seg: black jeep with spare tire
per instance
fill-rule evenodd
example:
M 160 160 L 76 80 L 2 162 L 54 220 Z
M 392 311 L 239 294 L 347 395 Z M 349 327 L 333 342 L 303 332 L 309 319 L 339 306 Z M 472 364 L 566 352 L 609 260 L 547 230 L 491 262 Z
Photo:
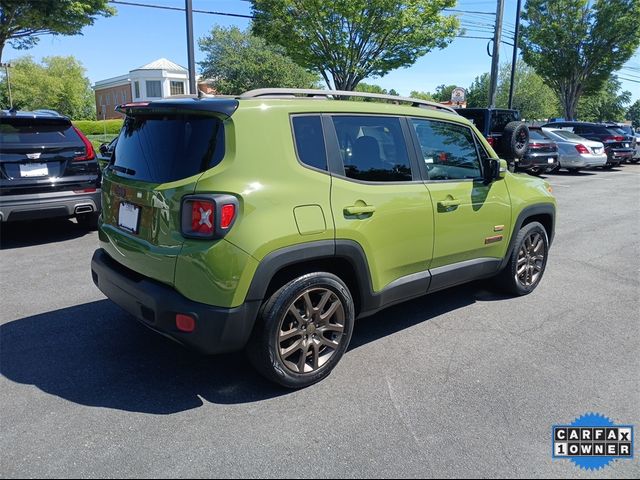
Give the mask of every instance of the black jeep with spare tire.
M 524 157 L 528 150 L 529 138 L 529 129 L 521 120 L 520 111 L 508 109 L 488 108 L 460 108 L 456 110 L 458 114 L 472 121 L 500 157 L 508 162 L 510 169 L 514 171 L 516 161 Z

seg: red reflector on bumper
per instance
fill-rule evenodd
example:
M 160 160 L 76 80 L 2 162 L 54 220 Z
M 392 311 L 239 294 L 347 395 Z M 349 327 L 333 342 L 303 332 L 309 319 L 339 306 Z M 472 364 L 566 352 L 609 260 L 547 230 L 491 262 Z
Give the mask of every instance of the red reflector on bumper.
M 95 188 L 87 188 L 79 190 L 74 190 L 74 193 L 80 194 L 83 193 L 93 193 L 97 191 L 97 189 Z
M 195 330 L 195 319 L 188 315 L 180 314 L 176 314 L 176 328 L 183 332 L 190 333 Z

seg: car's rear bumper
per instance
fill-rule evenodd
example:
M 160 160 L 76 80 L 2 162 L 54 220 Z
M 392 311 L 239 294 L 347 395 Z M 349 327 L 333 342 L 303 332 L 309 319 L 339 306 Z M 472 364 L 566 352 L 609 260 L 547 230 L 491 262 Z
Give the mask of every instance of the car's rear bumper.
M 604 153 L 600 154 L 587 154 L 565 155 L 561 155 L 559 159 L 561 168 L 592 168 L 604 166 L 607 162 L 607 155 Z
M 539 153 L 530 153 L 524 156 L 516 165 L 519 169 L 527 170 L 548 171 L 554 169 L 558 166 L 558 152 L 541 152 Z
M 0 195 L 0 221 L 27 220 L 54 217 L 62 217 L 97 212 L 101 211 L 101 191 L 98 187 L 94 192 L 85 192 L 81 190 L 77 193 L 73 191 L 68 191 L 15 195 Z
M 609 152 L 607 164 L 614 164 L 618 165 L 623 162 L 632 159 L 634 155 L 635 151 L 634 149 L 611 149 Z
M 241 350 L 249 339 L 261 301 L 246 302 L 235 308 L 217 307 L 189 300 L 171 287 L 138 274 L 114 261 L 103 249 L 97 249 L 94 254 L 91 265 L 93 281 L 104 294 L 146 326 L 186 346 L 205 354 L 221 353 Z M 176 326 L 176 314 L 186 314 L 195 319 L 195 331 L 188 333 L 178 330 Z

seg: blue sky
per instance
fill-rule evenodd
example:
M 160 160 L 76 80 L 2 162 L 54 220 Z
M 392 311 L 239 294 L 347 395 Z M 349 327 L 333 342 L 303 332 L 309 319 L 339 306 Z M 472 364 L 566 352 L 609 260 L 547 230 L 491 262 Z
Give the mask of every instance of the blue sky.
M 118 11 L 118 15 L 108 18 L 99 18 L 94 25 L 83 29 L 83 35 L 73 37 L 53 36 L 43 36 L 36 47 L 27 51 L 19 51 L 7 46 L 3 54 L 3 61 L 25 55 L 31 55 L 38 60 L 49 55 L 73 55 L 82 62 L 92 83 L 109 77 L 126 74 L 130 70 L 162 57 L 187 66 L 187 57 L 185 39 L 186 32 L 184 12 L 119 5 L 114 5 Z M 457 38 L 446 49 L 433 51 L 420 59 L 410 68 L 393 71 L 382 78 L 365 80 L 388 89 L 395 88 L 401 95 L 408 95 L 411 90 L 434 91 L 439 84 L 454 84 L 467 88 L 476 76 L 489 71 L 491 60 L 486 51 L 487 40 Z M 198 49 L 197 39 L 206 35 L 214 24 L 244 28 L 249 25 L 249 20 L 245 19 L 195 13 L 194 18 L 194 29 L 196 41 L 196 61 L 202 60 L 204 56 Z M 250 3 L 242 0 L 193 0 L 194 9 L 244 14 L 250 14 Z M 488 37 L 490 28 L 484 25 L 493 21 L 493 17 L 486 15 L 462 13 L 461 17 L 468 26 L 467 36 Z M 495 12 L 496 0 L 460 0 L 456 8 L 468 11 Z M 632 69 L 620 73 L 630 79 L 640 81 L 640 52 L 636 53 L 626 65 Z M 515 22 L 516 0 L 505 0 L 505 28 L 512 30 Z M 184 7 L 184 0 L 130 0 L 138 2 L 178 7 Z M 623 80 L 623 88 L 632 92 L 633 101 L 640 99 L 640 83 Z M 500 54 L 501 61 L 510 61 L 513 48 L 503 43 Z

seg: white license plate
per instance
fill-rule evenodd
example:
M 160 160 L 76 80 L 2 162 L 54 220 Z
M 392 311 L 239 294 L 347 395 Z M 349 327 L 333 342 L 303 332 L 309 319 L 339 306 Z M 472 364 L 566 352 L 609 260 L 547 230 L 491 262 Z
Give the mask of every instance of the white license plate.
M 132 204 L 122 202 L 119 207 L 118 226 L 133 233 L 137 233 L 138 231 L 139 216 L 140 208 Z
M 49 175 L 47 163 L 29 163 L 27 164 L 20 164 L 20 173 L 21 177 L 41 177 Z
M 624 146 L 625 148 L 629 148 L 630 146 L 630 144 L 629 143 L 625 143 Z
M 595 154 L 601 154 L 603 150 L 602 148 L 595 148 L 593 149 L 594 153 Z
M 554 158 L 548 158 L 548 163 L 550 164 L 554 163 Z

